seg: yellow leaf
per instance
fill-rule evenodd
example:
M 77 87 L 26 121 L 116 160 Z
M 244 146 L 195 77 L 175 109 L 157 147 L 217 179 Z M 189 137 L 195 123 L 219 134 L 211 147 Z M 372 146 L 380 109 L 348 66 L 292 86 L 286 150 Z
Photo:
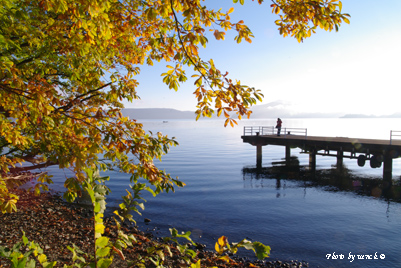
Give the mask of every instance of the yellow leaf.
M 218 259 L 223 260 L 227 262 L 228 263 L 229 263 L 231 259 L 230 260 L 229 256 L 223 256 Z
M 219 245 L 223 247 L 224 246 L 226 245 L 226 240 L 227 240 L 225 236 L 221 236 L 218 240 Z
M 105 226 L 102 224 L 96 224 L 95 227 L 95 233 L 98 234 L 103 234 L 104 232 Z
M 189 267 L 194 268 L 201 268 L 201 260 L 199 260 L 195 263 L 191 264 L 191 266 Z
M 234 8 L 232 6 L 227 13 L 228 14 L 232 13 L 234 10 Z
M 45 254 L 40 254 L 38 257 L 39 262 L 42 263 L 46 262 L 47 260 L 47 258 Z
M 216 252 L 220 253 L 218 252 L 220 252 L 220 248 L 218 242 L 215 243 L 215 248 Z

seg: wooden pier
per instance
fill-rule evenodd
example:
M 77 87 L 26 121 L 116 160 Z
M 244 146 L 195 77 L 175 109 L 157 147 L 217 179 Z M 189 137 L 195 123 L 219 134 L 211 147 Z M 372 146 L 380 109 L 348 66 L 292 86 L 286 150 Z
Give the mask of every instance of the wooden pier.
M 389 140 L 366 139 L 342 137 L 333 137 L 307 136 L 307 129 L 285 128 L 281 128 L 281 135 L 277 136 L 275 127 L 265 127 L 245 126 L 242 138 L 243 142 L 256 146 L 256 158 L 257 168 L 261 168 L 262 164 L 262 146 L 271 145 L 285 146 L 285 152 L 286 160 L 289 161 L 291 148 L 300 148 L 302 153 L 309 153 L 309 165 L 312 170 L 316 170 L 316 155 L 331 156 L 337 158 L 337 166 L 342 167 L 344 158 L 356 159 L 359 166 L 364 166 L 368 160 L 371 168 L 379 168 L 383 166 L 383 179 L 391 184 L 392 180 L 392 171 L 393 159 L 401 157 L 401 140 L 393 139 L 401 133 L 398 131 L 391 131 Z

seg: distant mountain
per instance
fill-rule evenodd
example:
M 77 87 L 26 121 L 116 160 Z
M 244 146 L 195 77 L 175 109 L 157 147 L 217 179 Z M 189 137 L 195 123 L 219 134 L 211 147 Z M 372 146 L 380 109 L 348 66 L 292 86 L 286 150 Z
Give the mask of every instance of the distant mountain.
M 196 117 L 195 113 L 192 111 L 181 111 L 173 109 L 167 108 L 126 108 L 122 110 L 122 115 L 127 116 L 131 119 L 159 119 L 163 120 L 170 119 L 195 119 Z
M 390 115 L 377 116 L 361 114 L 346 114 L 346 115 L 339 113 L 310 113 L 298 112 L 292 109 L 290 104 L 281 101 L 277 101 L 261 105 L 256 105 L 251 108 L 252 112 L 251 119 L 281 118 L 401 118 L 401 113 L 397 113 Z M 177 119 L 194 119 L 195 121 L 196 116 L 194 111 L 184 111 L 168 108 L 127 108 L 122 110 L 123 116 L 128 116 L 132 119 L 158 119 L 162 120 Z M 213 119 L 218 117 L 214 114 Z
M 308 113 L 300 113 L 292 112 L 286 104 L 280 101 L 279 101 L 261 105 L 256 105 L 251 108 L 252 112 L 251 119 L 274 118 L 280 117 L 287 118 L 330 118 L 332 117 L 337 118 L 341 116 L 341 114 Z M 162 120 L 175 119 L 196 119 L 195 111 L 180 111 L 175 109 L 167 108 L 126 108 L 122 110 L 123 116 L 128 116 L 132 119 L 158 119 Z M 217 118 L 215 113 L 212 118 Z
M 343 114 L 337 113 L 311 113 L 299 112 L 293 109 L 291 104 L 284 101 L 276 101 L 265 104 L 260 105 L 256 105 L 251 108 L 252 112 L 251 118 L 257 119 L 264 118 L 275 118 L 279 117 L 286 118 L 338 118 Z
M 342 118 L 401 118 L 401 113 L 396 113 L 389 115 L 385 115 L 377 116 L 373 115 L 357 114 L 347 114 L 341 117 Z
M 342 118 L 376 118 L 377 116 L 372 115 L 356 114 L 347 114 L 341 117 Z
M 401 113 L 394 113 L 394 114 L 387 116 L 389 118 L 401 118 Z
M 354 114 L 334 113 L 319 113 L 321 112 L 311 113 L 299 112 L 295 109 L 293 104 L 285 101 L 276 101 L 265 104 L 252 106 L 251 110 L 253 111 L 251 118 L 257 119 L 266 118 L 278 118 L 276 117 L 285 118 L 401 118 L 401 113 L 396 113 L 389 115 L 383 115 L 379 116 L 362 114 Z

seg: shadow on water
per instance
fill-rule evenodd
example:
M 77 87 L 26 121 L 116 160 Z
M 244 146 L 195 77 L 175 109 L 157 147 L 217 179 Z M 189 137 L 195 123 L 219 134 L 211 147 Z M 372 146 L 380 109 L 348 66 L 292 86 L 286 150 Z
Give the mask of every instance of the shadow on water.
M 328 191 L 336 192 L 340 191 L 353 192 L 358 195 L 374 197 L 396 202 L 401 203 L 401 180 L 393 181 L 390 187 L 386 186 L 382 178 L 356 175 L 344 165 L 339 167 L 335 165 L 328 169 L 310 170 L 308 166 L 301 166 L 298 158 L 292 156 L 287 162 L 286 160 L 273 162 L 271 167 L 265 167 L 259 168 L 253 167 L 244 167 L 242 170 L 244 180 L 253 180 L 276 179 L 276 188 L 281 188 L 281 180 L 290 180 L 302 182 L 302 187 L 318 187 Z

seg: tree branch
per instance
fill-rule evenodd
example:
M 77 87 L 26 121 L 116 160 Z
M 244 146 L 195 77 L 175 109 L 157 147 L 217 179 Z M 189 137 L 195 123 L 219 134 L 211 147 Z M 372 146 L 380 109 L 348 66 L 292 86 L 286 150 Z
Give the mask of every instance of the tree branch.
M 214 90 L 212 87 L 208 77 L 202 73 L 201 68 L 205 71 L 207 72 L 209 71 L 204 68 L 199 66 L 199 64 L 195 63 L 192 58 L 187 52 L 185 48 L 185 45 L 182 39 L 180 32 L 180 26 L 185 29 L 179 21 L 175 12 L 173 5 L 173 0 L 170 0 L 170 4 L 171 8 L 174 18 L 175 22 L 175 26 L 177 33 L 179 41 L 181 45 L 186 56 L 189 60 L 195 67 L 195 68 L 200 74 L 204 79 L 211 89 L 214 91 Z M 215 83 L 218 84 L 223 88 L 225 88 L 224 86 L 219 83 Z
M 50 161 L 45 161 L 47 162 L 31 166 L 23 167 L 10 168 L 9 171 L 9 173 L 14 173 L 25 172 L 31 170 L 39 169 L 41 168 L 45 168 L 52 165 L 57 165 L 58 163 Z
M 29 46 L 29 43 L 27 42 L 23 43 L 18 47 L 20 48 L 15 47 L 11 49 L 7 50 L 2 53 L 0 53 L 0 57 L 7 55 L 10 55 L 14 53 L 17 49 Z M 14 38 L 10 38 L 11 40 Z
M 12 88 L 4 84 L 0 84 L 0 88 L 1 88 L 6 91 L 10 92 L 16 95 L 21 96 L 25 98 L 33 100 L 33 98 L 29 97 L 23 93 L 28 94 L 30 93 L 28 92 L 20 89 L 14 88 Z
M 73 107 L 73 103 L 83 97 L 98 91 L 112 84 L 112 82 L 110 82 L 96 89 L 91 90 L 83 94 L 77 96 L 71 101 L 66 105 L 60 107 L 56 109 L 56 111 L 60 111 L 61 110 L 65 112 L 72 108 Z M 81 102 L 85 101 L 89 99 L 98 95 L 100 94 L 96 94 L 89 96 L 79 101 Z
M 175 22 L 175 26 L 177 33 L 178 37 L 184 52 L 189 60 L 201 74 L 205 79 L 207 79 L 202 73 L 200 69 L 197 64 L 193 61 L 191 56 L 189 55 L 185 49 L 185 46 L 183 41 L 181 37 L 180 30 L 180 24 L 182 28 L 184 28 L 179 21 L 175 12 L 173 5 L 173 0 L 170 0 L 170 5 L 174 18 Z

